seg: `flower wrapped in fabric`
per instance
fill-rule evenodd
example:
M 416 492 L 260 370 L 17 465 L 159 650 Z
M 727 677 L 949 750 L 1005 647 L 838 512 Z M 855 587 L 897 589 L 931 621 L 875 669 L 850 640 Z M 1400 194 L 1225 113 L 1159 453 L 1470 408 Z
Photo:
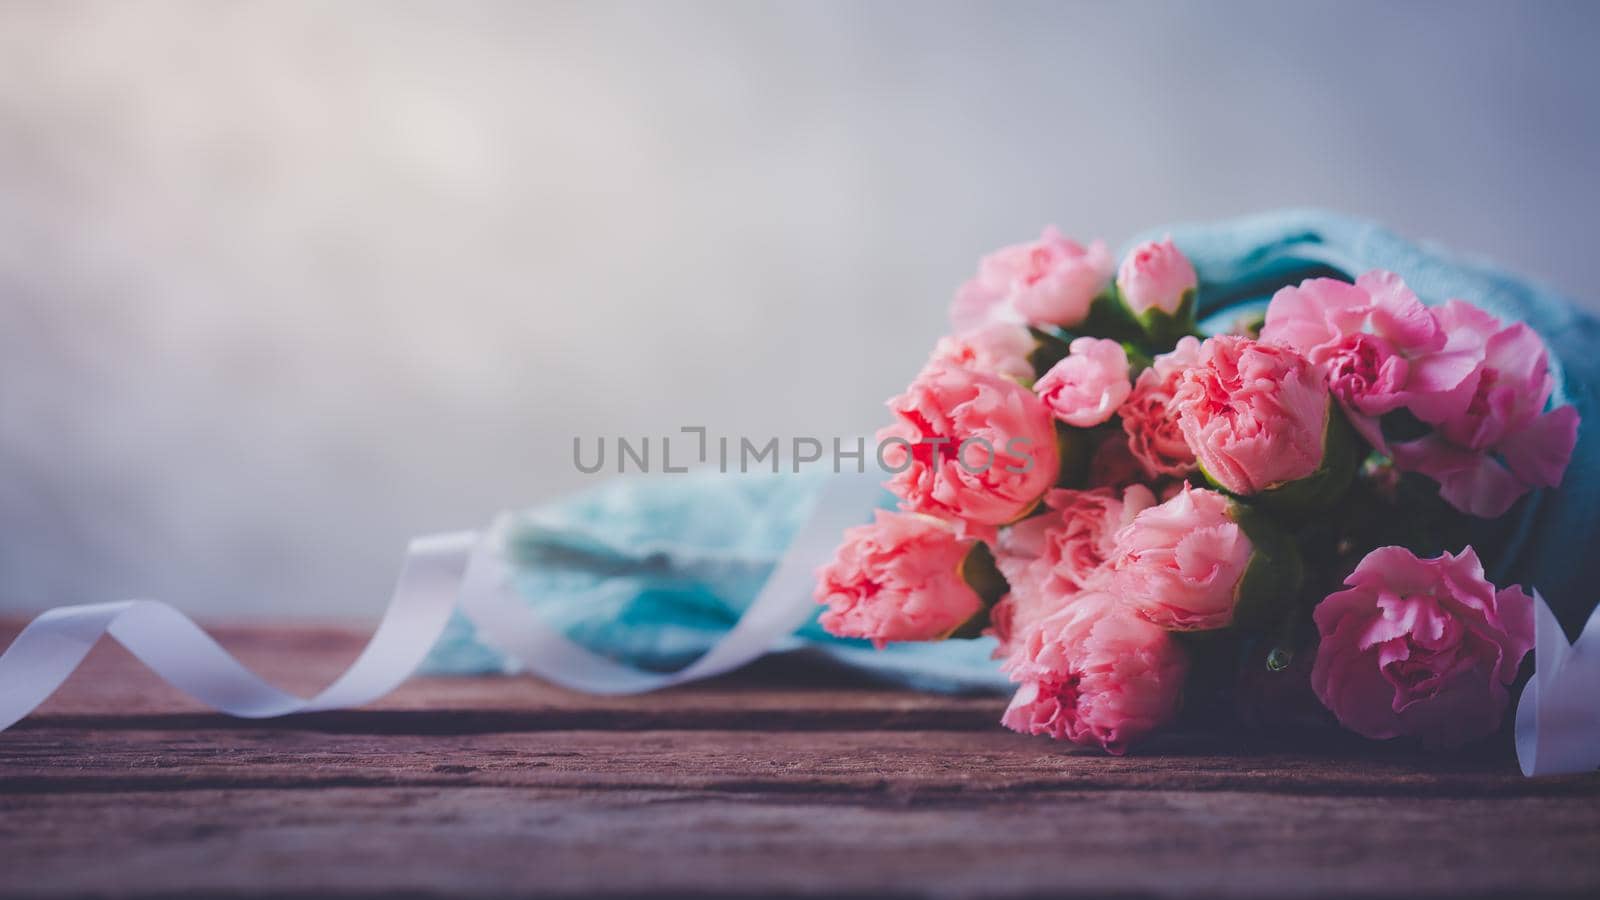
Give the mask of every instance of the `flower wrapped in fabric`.
M 1019 687 L 1002 723 L 1011 728 L 1122 752 L 1177 717 L 1191 672 L 1206 672 L 1202 693 L 1217 692 L 1217 673 L 1250 666 L 1249 679 L 1299 679 L 1343 727 L 1371 738 L 1407 737 L 1451 747 L 1489 734 L 1504 720 L 1509 687 L 1531 640 L 1529 600 L 1519 587 L 1492 588 L 1469 541 L 1475 519 L 1501 517 L 1529 490 L 1559 484 L 1575 445 L 1578 413 L 1557 403 L 1545 344 L 1526 324 L 1506 322 L 1461 299 L 1429 307 L 1393 272 L 1373 269 L 1347 281 L 1323 276 L 1278 282 L 1261 319 L 1236 318 L 1208 338 L 1197 335 L 1196 312 L 1206 307 L 1207 281 L 1173 237 L 1136 244 L 1108 289 L 1102 242 L 1079 244 L 1049 229 L 1039 242 L 998 250 L 960 292 L 953 312 L 957 330 L 892 407 L 900 421 L 879 435 L 903 442 L 906 465 L 887 482 L 905 508 L 946 520 L 946 550 L 928 553 L 949 586 L 958 544 L 986 549 L 967 558 L 995 559 L 987 592 L 956 591 L 949 607 L 878 576 L 850 609 L 887 605 L 874 624 L 914 611 L 922 627 L 868 628 L 830 611 L 825 627 L 887 641 L 990 634 L 1003 670 Z M 1052 429 L 1057 437 L 1040 470 L 980 478 L 958 467 L 968 436 L 1022 435 L 1036 444 Z M 839 560 L 852 559 L 862 538 L 853 531 Z M 1238 696 L 1293 696 L 1294 690 L 1253 690 Z M 1273 722 L 1271 710 L 1253 709 L 1247 720 Z
M 1368 738 L 1453 748 L 1497 733 L 1537 639 L 1539 674 L 1517 713 L 1519 751 L 1529 774 L 1592 768 L 1585 727 L 1565 727 L 1590 712 L 1596 618 L 1574 647 L 1561 632 L 1589 614 L 1600 567 L 1593 502 L 1600 452 L 1579 417 L 1593 409 L 1599 323 L 1524 281 L 1415 248 L 1374 227 L 1323 215 L 1288 214 L 1193 230 L 1142 247 L 1111 291 L 1103 244 L 1048 234 L 1036 245 L 1002 252 L 964 293 L 980 314 L 945 340 L 899 398 L 879 456 L 901 507 L 862 527 L 862 512 L 883 502 L 873 480 L 720 478 L 705 472 L 657 482 L 619 482 L 498 523 L 487 532 L 434 535 L 414 542 L 385 625 L 358 669 L 363 688 L 291 704 L 265 683 L 239 682 L 230 660 L 192 670 L 164 652 L 198 633 L 171 610 L 144 601 L 51 611 L 29 626 L 5 659 L 23 668 L 108 630 L 196 693 L 216 697 L 195 675 L 239 686 L 218 708 L 254 716 L 374 698 L 408 671 L 418 638 L 445 629 L 433 670 L 532 671 L 587 690 L 642 690 L 726 671 L 774 647 L 806 646 L 914 685 L 971 691 L 1007 680 L 1016 692 L 1002 722 L 1014 729 L 1123 752 L 1185 714 L 1200 727 L 1341 727 Z M 825 542 L 843 530 L 846 542 L 819 574 L 817 621 L 790 605 Z M 1136 327 L 1138 313 L 1182 311 L 1191 293 L 1205 341 L 1179 328 Z M 64 668 L 11 697 L 0 727 L 26 714 L 60 683 Z M 1003 445 L 1014 465 L 991 472 L 986 445 Z M 1272 707 L 1298 695 L 1311 702 L 1285 717 Z M 459 586 L 463 616 L 445 623 Z M 950 642 L 989 634 L 996 645 Z M 1266 314 L 1236 308 L 1259 300 Z

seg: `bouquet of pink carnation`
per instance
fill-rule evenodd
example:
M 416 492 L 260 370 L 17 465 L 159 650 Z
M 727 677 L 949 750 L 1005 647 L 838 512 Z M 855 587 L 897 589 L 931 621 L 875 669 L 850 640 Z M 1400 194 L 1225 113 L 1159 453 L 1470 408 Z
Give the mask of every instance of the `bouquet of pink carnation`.
M 1490 585 L 1470 539 L 1533 490 L 1559 484 L 1576 441 L 1578 416 L 1570 405 L 1549 409 L 1553 388 L 1545 344 L 1526 324 L 1502 322 L 1462 298 L 1426 307 L 1393 272 L 1371 271 L 1352 283 L 1318 277 L 1276 292 L 1263 316 L 1208 337 L 1196 329 L 1199 283 L 1195 267 L 1170 240 L 1139 245 L 1116 268 L 1103 242 L 1081 245 L 1048 228 L 1040 239 L 987 255 L 951 305 L 952 330 L 905 391 L 888 402 L 895 421 L 878 434 L 879 454 L 900 507 L 847 532 L 834 560 L 820 571 L 816 596 L 831 633 L 883 643 L 994 636 L 998 663 L 1018 686 L 1002 724 L 1118 753 L 1176 719 L 1185 704 L 1207 716 L 1220 701 L 1254 721 L 1284 712 L 1283 697 L 1314 696 L 1343 727 L 1374 740 L 1410 736 L 1430 746 L 1457 746 L 1494 732 L 1504 720 L 1510 687 L 1533 643 L 1533 603 L 1520 587 Z

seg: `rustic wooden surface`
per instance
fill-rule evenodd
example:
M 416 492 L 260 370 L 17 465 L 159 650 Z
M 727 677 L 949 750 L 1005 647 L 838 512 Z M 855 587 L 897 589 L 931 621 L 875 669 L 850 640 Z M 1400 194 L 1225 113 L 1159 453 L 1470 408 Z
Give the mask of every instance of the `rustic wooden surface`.
M 873 896 L 1163 895 L 1172 896 L 1595 896 L 1600 889 L 1600 777 L 1523 780 L 1507 755 L 1434 758 L 1388 749 L 1242 747 L 1214 737 L 1172 737 L 1138 756 L 1111 758 L 999 730 L 1000 699 L 942 697 L 871 687 L 780 661 L 722 680 L 637 698 L 588 698 L 525 679 L 417 679 L 370 709 L 250 723 L 212 715 L 158 681 L 116 646 L 105 642 L 48 707 L 0 738 L 0 895 L 448 895 L 813 894 Z M 217 636 L 250 664 L 287 687 L 309 691 L 329 682 L 359 651 L 362 635 L 333 629 L 223 629 Z

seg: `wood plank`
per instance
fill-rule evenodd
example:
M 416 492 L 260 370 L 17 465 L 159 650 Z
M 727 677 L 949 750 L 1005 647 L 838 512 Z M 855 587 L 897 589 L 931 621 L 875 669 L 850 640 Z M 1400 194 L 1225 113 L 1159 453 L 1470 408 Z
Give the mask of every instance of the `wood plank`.
M 1589 797 L 1505 799 L 1388 797 L 1350 798 L 1168 790 L 1067 792 L 952 802 L 878 794 L 776 795 L 653 791 L 566 791 L 486 788 L 33 795 L 0 797 L 0 834 L 9 850 L 1 893 L 373 894 L 382 892 L 500 894 L 748 893 L 963 896 L 1211 896 L 1262 897 L 1359 896 L 1462 897 L 1515 892 L 1525 896 L 1591 896 L 1600 885 L 1595 802 Z
M 776 659 L 727 678 L 640 697 L 592 698 L 522 678 L 419 678 L 371 708 L 251 723 L 207 713 L 144 670 L 121 649 L 105 643 L 46 710 L 0 738 L 0 896 L 96 894 L 479 894 L 759 893 L 951 896 L 988 895 L 1472 896 L 1508 892 L 1587 897 L 1600 886 L 1600 778 L 1521 779 L 1503 743 L 1477 755 L 1435 755 L 1337 738 L 1313 748 L 1238 736 L 1169 734 L 1133 757 L 1114 758 L 997 728 L 1004 697 L 948 697 L 877 687 L 805 660 Z M 349 629 L 219 628 L 222 642 L 277 683 L 306 692 L 329 682 L 359 652 L 366 634 Z
M 282 727 L 274 729 L 171 731 L 36 729 L 0 735 L 0 793 L 97 792 L 231 788 L 384 787 L 505 787 L 648 790 L 761 791 L 780 793 L 874 792 L 910 796 L 1146 789 L 1383 796 L 1600 796 L 1600 778 L 1585 776 L 1533 780 L 1522 778 L 1509 760 L 1478 757 L 1426 757 L 1404 752 L 1322 753 L 1283 749 L 1248 749 L 1214 736 L 1175 735 L 1138 756 L 1118 757 L 992 728 L 980 732 L 782 731 L 562 731 L 440 735 L 333 734 Z

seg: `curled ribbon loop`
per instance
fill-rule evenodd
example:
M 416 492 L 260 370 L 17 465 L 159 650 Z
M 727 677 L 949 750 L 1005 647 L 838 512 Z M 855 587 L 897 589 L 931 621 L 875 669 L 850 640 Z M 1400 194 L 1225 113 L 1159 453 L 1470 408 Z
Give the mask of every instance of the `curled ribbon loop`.
M 350 668 L 330 686 L 309 700 L 281 691 L 246 668 L 182 613 L 159 601 L 141 600 L 54 608 L 37 616 L 0 657 L 0 729 L 8 728 L 47 699 L 76 668 L 101 636 L 108 634 L 169 683 L 219 711 L 248 719 L 361 705 L 389 693 L 411 674 L 443 631 L 472 562 L 488 558 L 477 532 L 461 532 L 421 537 L 411 542 L 395 592 L 371 641 Z

